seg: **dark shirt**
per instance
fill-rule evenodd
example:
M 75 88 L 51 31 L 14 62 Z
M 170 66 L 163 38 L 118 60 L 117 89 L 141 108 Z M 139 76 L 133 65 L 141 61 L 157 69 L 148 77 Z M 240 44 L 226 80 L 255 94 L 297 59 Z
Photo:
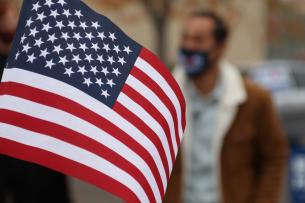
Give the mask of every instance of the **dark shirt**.
M 7 57 L 3 55 L 0 55 L 0 80 L 1 80 L 3 73 L 3 69 L 4 69 Z

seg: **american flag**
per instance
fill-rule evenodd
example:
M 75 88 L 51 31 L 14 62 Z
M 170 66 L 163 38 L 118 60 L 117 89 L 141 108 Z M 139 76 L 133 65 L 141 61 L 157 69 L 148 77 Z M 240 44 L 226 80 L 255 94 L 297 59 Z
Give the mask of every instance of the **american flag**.
M 162 202 L 185 127 L 185 102 L 181 90 L 166 67 L 155 55 L 132 40 L 107 18 L 95 12 L 82 2 L 78 0 L 24 0 L 16 35 L 0 87 L 0 153 L 39 164 L 81 179 L 108 191 L 129 202 Z

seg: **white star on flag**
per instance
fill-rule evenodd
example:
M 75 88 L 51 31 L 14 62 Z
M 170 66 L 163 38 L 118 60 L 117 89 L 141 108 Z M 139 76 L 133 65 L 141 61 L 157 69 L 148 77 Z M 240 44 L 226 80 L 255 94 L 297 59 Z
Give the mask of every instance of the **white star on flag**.
M 72 67 L 68 68 L 65 68 L 65 73 L 63 74 L 67 74 L 70 78 L 71 76 L 74 72 L 73 73 Z
M 83 84 L 85 84 L 89 87 L 91 86 L 89 85 L 93 84 L 91 81 L 90 76 L 89 78 L 84 78 L 84 80 Z

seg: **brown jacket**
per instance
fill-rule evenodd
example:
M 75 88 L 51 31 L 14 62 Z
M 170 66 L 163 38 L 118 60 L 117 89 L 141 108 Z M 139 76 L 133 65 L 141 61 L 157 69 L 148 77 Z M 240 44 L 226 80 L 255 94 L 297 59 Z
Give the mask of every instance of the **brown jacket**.
M 268 92 L 249 81 L 243 81 L 247 99 L 243 103 L 238 106 L 234 119 L 225 135 L 221 146 L 219 163 L 220 171 L 220 178 L 222 198 L 222 203 L 278 203 L 280 198 L 284 171 L 287 157 L 287 143 L 271 98 Z M 164 201 L 166 203 L 180 203 L 182 198 L 183 164 L 183 150 L 180 151 L 172 173 Z

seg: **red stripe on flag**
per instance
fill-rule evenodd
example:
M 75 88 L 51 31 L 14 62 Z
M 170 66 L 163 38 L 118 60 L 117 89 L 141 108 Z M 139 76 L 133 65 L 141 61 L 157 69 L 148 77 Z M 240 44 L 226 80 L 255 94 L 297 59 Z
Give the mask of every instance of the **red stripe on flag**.
M 0 148 L 0 153 L 20 159 L 45 166 L 52 169 L 80 179 L 104 189 L 109 192 L 121 198 L 127 202 L 136 202 L 140 203 L 139 199 L 136 196 L 129 188 L 117 181 L 104 174 L 84 165 L 68 159 L 50 152 L 44 150 L 29 146 L 2 138 L 0 138 L 1 147 Z
M 0 122 L 10 124 L 25 129 L 35 132 L 47 135 L 71 144 L 79 147 L 95 154 L 107 160 L 115 165 L 119 168 L 131 175 L 141 185 L 148 197 L 151 202 L 155 202 L 154 194 L 149 184 L 144 176 L 141 171 L 121 156 L 103 145 L 84 135 L 59 125 L 16 112 L 2 109 L 0 112 Z
M 160 190 L 160 193 L 164 194 L 164 190 L 160 175 L 157 166 L 152 157 L 147 150 L 127 134 L 111 122 L 81 105 L 73 101 L 59 95 L 21 84 L 12 82 L 1 83 L 0 90 L 0 95 L 7 94 L 19 97 L 36 102 L 41 104 L 59 109 L 69 113 L 86 121 L 90 123 L 103 130 L 117 139 L 123 143 L 145 160 L 152 172 L 155 179 Z
M 182 115 L 183 128 L 184 130 L 186 125 L 185 114 L 186 106 L 184 97 L 182 92 L 179 86 L 168 69 L 162 61 L 156 57 L 153 53 L 148 50 L 144 48 L 143 47 L 140 53 L 140 57 L 144 59 L 146 61 L 157 71 L 164 77 L 170 86 L 174 91 L 180 103 Z
M 142 71 L 136 67 L 134 67 L 131 72 L 130 74 L 137 78 L 139 80 L 155 93 L 162 102 L 169 110 L 174 122 L 175 128 L 176 140 L 177 146 L 180 146 L 180 140 L 178 128 L 178 122 L 182 122 L 178 120 L 175 108 L 173 104 L 166 94 L 164 92 L 154 80 L 153 80 Z
M 133 113 L 126 108 L 121 104 L 118 102 L 117 101 L 113 107 L 114 110 L 121 115 L 126 115 L 126 119 L 133 124 L 139 126 L 139 130 L 143 131 L 141 132 L 151 137 L 150 139 L 154 144 L 157 148 L 159 152 L 161 155 L 161 160 L 163 164 L 165 167 L 165 171 L 167 179 L 168 181 L 169 179 L 169 168 L 166 157 L 165 152 L 159 137 L 150 129 L 146 123 L 145 123 L 140 119 Z
M 143 107 L 145 111 L 147 111 L 161 126 L 163 128 L 166 135 L 167 141 L 169 143 L 170 149 L 171 157 L 175 157 L 174 153 L 172 140 L 171 138 L 170 129 L 168 124 L 163 116 L 155 106 L 148 100 L 135 90 L 127 84 L 125 84 L 122 90 L 126 95 L 139 105 Z M 172 158 L 173 164 L 175 159 L 173 159 Z

